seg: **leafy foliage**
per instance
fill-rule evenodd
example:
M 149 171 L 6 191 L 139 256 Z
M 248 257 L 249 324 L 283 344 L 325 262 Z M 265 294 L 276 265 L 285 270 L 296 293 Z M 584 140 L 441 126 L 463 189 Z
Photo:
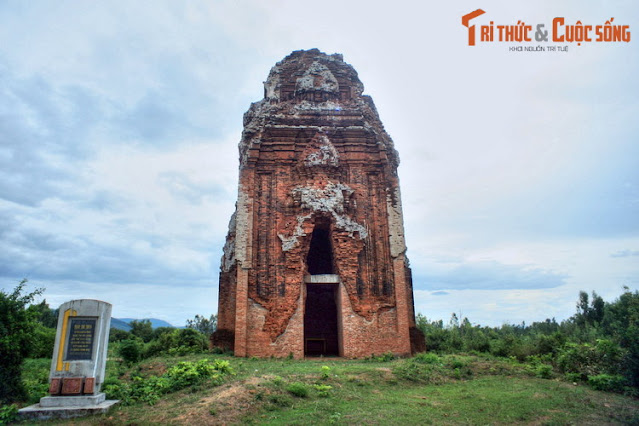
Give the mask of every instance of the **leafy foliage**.
M 42 293 L 43 289 L 37 289 L 32 292 L 23 294 L 27 282 L 24 278 L 9 295 L 0 289 L 0 402 L 10 402 L 24 400 L 27 395 L 21 380 L 21 367 L 25 358 L 29 355 L 34 341 L 34 330 L 37 325 L 36 319 L 37 315 L 33 310 L 29 310 L 28 306 L 36 296 Z
M 0 405 L 0 425 L 10 424 L 13 421 L 18 418 L 18 408 L 14 403 L 9 405 Z
M 234 373 L 228 361 L 218 360 L 211 362 L 207 359 L 202 359 L 196 362 L 180 362 L 168 369 L 166 373 L 161 376 L 151 376 L 147 377 L 135 376 L 130 383 L 112 379 L 104 383 L 103 389 L 109 398 L 120 399 L 124 405 L 128 405 L 138 402 L 144 402 L 152 406 L 163 395 L 206 382 L 212 385 L 218 385 L 222 383 L 224 375 L 230 375 Z
M 34 327 L 32 336 L 33 338 L 29 353 L 29 358 L 51 358 L 52 356 L 55 342 L 56 330 L 55 328 L 50 328 L 46 327 L 40 323 L 36 323 Z
M 29 310 L 35 313 L 37 317 L 36 320 L 43 326 L 49 328 L 56 329 L 58 320 L 59 309 L 51 309 L 45 299 L 40 304 L 34 304 L 29 306 Z
M 134 338 L 132 339 L 121 341 L 118 351 L 119 354 L 122 358 L 127 364 L 133 364 L 140 361 L 142 354 L 143 346 L 140 340 Z
M 578 311 L 568 320 L 558 323 L 553 318 L 527 326 L 524 322 L 519 325 L 506 324 L 495 328 L 472 325 L 466 317 L 461 320 L 454 313 L 446 326 L 442 321 L 430 321 L 422 315 L 417 315 L 417 325 L 424 332 L 429 350 L 439 353 L 483 353 L 530 363 L 528 370 L 531 375 L 544 378 L 552 377 L 554 369 L 573 379 L 582 380 L 597 388 L 629 393 L 639 393 L 639 292 L 630 292 L 626 286 L 622 295 L 615 301 L 608 303 L 595 293 L 580 292 L 576 306 Z M 416 367 L 406 366 L 406 370 Z
M 148 343 L 153 337 L 153 329 L 150 320 L 134 320 L 130 322 L 131 328 L 132 326 L 130 333 Z
M 216 330 L 217 326 L 217 315 L 213 314 L 209 318 L 199 315 L 197 315 L 192 319 L 187 320 L 187 328 L 194 329 L 207 336 L 210 336 Z
M 131 333 L 120 329 L 114 328 L 112 327 L 110 330 L 109 339 L 109 343 L 119 342 L 124 340 L 128 340 L 132 338 L 133 336 Z

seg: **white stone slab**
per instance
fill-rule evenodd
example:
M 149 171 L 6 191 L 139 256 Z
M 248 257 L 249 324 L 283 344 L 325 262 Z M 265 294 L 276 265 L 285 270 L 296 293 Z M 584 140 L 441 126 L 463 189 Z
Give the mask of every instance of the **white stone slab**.
M 20 409 L 18 413 L 21 418 L 26 419 L 36 419 L 40 420 L 57 419 L 63 419 L 98 414 L 106 413 L 111 407 L 119 402 L 118 400 L 104 400 L 100 403 L 93 406 L 76 406 L 54 407 L 42 407 L 40 404 L 36 404 Z M 56 399 L 77 398 L 75 397 L 60 397 Z
M 318 275 L 307 275 L 303 278 L 305 283 L 321 284 L 339 284 L 340 282 L 339 275 L 331 274 L 320 274 Z
M 96 395 L 70 396 L 53 396 L 41 398 L 39 405 L 44 408 L 57 407 L 80 407 L 95 406 L 105 401 L 106 397 L 104 393 L 100 393 Z

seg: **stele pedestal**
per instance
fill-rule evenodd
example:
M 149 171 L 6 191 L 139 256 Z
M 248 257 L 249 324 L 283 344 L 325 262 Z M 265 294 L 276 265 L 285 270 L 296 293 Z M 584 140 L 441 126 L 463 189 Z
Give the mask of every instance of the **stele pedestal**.
M 60 306 L 57 330 L 51 366 L 49 384 L 49 396 L 41 398 L 39 403 L 19 410 L 21 417 L 41 419 L 78 417 L 91 414 L 104 413 L 119 400 L 106 400 L 105 394 L 100 391 L 104 378 L 112 307 L 109 303 L 96 300 L 83 299 L 66 302 Z

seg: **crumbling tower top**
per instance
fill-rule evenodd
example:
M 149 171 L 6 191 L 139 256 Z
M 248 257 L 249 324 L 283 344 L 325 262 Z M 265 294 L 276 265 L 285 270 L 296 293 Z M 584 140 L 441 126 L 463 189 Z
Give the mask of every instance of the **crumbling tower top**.
M 399 158 L 394 149 L 392 140 L 385 130 L 371 97 L 363 94 L 364 87 L 353 67 L 344 61 L 341 54 L 326 54 L 316 49 L 295 51 L 276 64 L 271 70 L 267 79 L 264 83 L 264 98 L 260 101 L 253 103 L 244 117 L 244 132 L 240 144 L 241 166 L 245 164 L 247 150 L 260 138 L 261 131 L 269 124 L 264 120 L 267 116 L 292 125 L 304 126 L 309 129 L 314 128 L 320 131 L 329 132 L 337 127 L 356 127 L 363 126 L 373 131 L 376 135 L 377 143 L 381 144 L 395 169 L 399 163 Z

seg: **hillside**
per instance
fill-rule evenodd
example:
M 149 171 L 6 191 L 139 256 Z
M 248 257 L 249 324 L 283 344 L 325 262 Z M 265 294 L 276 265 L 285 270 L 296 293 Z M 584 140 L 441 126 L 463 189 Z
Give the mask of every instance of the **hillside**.
M 139 321 L 143 321 L 147 320 L 150 321 L 153 329 L 160 327 L 171 327 L 176 328 L 166 321 L 154 318 L 145 318 L 141 319 L 129 318 L 112 318 L 111 327 L 120 329 L 126 331 L 130 331 L 131 329 L 130 322 L 135 320 Z M 129 327 L 127 328 L 121 328 L 123 327 Z
M 120 319 L 112 317 L 110 327 L 113 328 L 129 332 L 132 328 L 128 323 Z
M 426 354 L 410 359 L 394 359 L 382 356 L 367 360 L 323 359 L 292 360 L 276 359 L 247 359 L 209 354 L 154 358 L 127 368 L 115 361 L 109 361 L 105 389 L 110 398 L 122 398 L 122 403 L 106 415 L 75 420 L 74 424 L 90 425 L 109 424 L 358 424 L 376 425 L 397 424 L 517 424 L 521 425 L 562 424 L 596 425 L 603 424 L 636 424 L 639 420 L 639 400 L 616 394 L 596 391 L 580 383 L 573 383 L 553 375 L 540 378 L 539 372 L 515 361 L 485 357 L 462 355 L 441 356 Z M 197 372 L 209 371 L 209 376 L 198 376 Z

